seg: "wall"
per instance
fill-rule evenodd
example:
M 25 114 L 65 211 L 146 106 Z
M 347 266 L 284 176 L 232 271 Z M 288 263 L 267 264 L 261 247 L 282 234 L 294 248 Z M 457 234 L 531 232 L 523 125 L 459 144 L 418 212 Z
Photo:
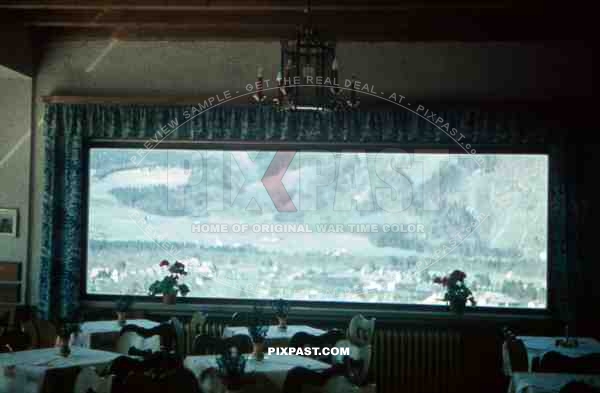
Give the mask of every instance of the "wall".
M 2 30 L 0 37 L 0 104 L 0 208 L 18 208 L 18 237 L 0 237 L 0 261 L 18 261 L 23 263 L 22 278 L 27 283 L 29 260 L 29 238 L 31 158 L 32 141 L 31 140 L 32 82 L 33 69 L 32 48 L 28 30 L 15 20 L 6 20 L 1 14 L 0 23 Z M 27 285 L 23 285 L 23 293 L 22 300 L 26 300 Z
M 0 236 L 0 261 L 17 261 L 22 262 L 24 267 L 28 265 L 29 205 L 30 185 L 31 143 L 30 136 L 31 126 L 30 122 L 31 110 L 32 80 L 28 78 L 4 71 L 0 76 L 0 208 L 18 208 L 18 233 L 16 238 L 12 237 Z M 26 270 L 21 274 L 26 275 Z
M 500 43 L 479 44 L 475 43 L 340 43 L 337 51 L 341 78 L 349 78 L 353 73 L 361 80 L 387 92 L 395 91 L 413 99 L 449 101 L 489 98 L 504 99 L 532 99 L 579 96 L 593 92 L 588 76 L 592 73 L 591 51 L 582 44 L 565 45 Z M 257 65 L 264 65 L 266 78 L 274 79 L 279 62 L 279 42 L 116 42 L 103 57 L 103 52 L 111 45 L 109 41 L 71 42 L 50 43 L 42 58 L 38 76 L 37 94 L 100 94 L 112 95 L 159 94 L 174 95 L 212 94 L 229 89 L 241 89 L 256 80 Z
M 348 78 L 354 73 L 361 80 L 386 93 L 396 92 L 412 100 L 443 102 L 457 102 L 487 100 L 502 101 L 575 100 L 579 97 L 591 96 L 592 52 L 582 44 L 555 45 L 504 43 L 385 43 L 371 44 L 345 43 L 338 46 L 341 79 Z M 34 118 L 41 119 L 44 110 L 41 97 L 47 95 L 193 95 L 221 93 L 226 90 L 236 91 L 255 81 L 257 64 L 265 66 L 265 78 L 274 78 L 279 62 L 279 42 L 114 42 L 94 40 L 50 43 L 42 54 L 36 80 Z M 32 162 L 34 173 L 34 190 L 31 196 L 32 208 L 32 227 L 31 300 L 35 305 L 37 297 L 37 275 L 39 270 L 41 207 L 43 184 L 43 140 L 40 129 L 36 126 Z
M 32 59 L 32 49 L 30 43 L 30 36 L 26 28 L 22 24 L 15 21 L 6 21 L 0 14 L 0 24 L 2 32 L 0 40 L 2 50 L 0 50 L 0 64 L 21 74 L 31 77 L 33 76 L 34 70 Z

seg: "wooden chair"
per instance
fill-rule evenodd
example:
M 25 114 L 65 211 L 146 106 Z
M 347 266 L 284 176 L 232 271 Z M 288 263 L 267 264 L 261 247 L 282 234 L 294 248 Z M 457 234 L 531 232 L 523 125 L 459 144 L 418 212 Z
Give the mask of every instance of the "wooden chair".
M 573 381 L 563 386 L 559 391 L 559 393 L 600 393 L 600 388 L 590 385 L 586 383 L 577 381 Z
M 275 383 L 270 380 L 265 374 L 259 372 L 255 373 L 249 374 L 243 376 L 241 380 L 241 389 L 240 389 L 242 393 L 275 393 L 279 391 Z
M 575 358 L 569 357 L 561 354 L 555 351 L 551 351 L 544 354 L 539 363 L 539 369 L 536 365 L 534 372 L 566 373 L 583 374 L 600 374 L 600 353 L 595 353 Z
M 114 391 L 121 391 L 126 379 L 130 374 L 141 373 L 152 373 L 156 374 L 161 372 L 161 370 L 174 370 L 183 368 L 183 358 L 177 354 L 162 352 L 145 353 L 138 358 L 134 358 L 127 356 L 120 356 L 114 359 L 105 369 L 103 375 L 114 375 L 113 388 Z
M 295 367 L 288 371 L 284 383 L 282 390 L 282 393 L 296 393 L 317 392 L 321 392 L 322 390 L 329 381 L 335 378 L 344 378 L 342 369 L 336 366 L 331 368 L 322 372 L 318 372 L 304 367 Z M 346 388 L 354 386 L 351 383 L 345 384 Z M 348 393 L 352 391 L 345 390 L 338 393 Z
M 113 393 L 130 393 L 134 392 L 155 393 L 177 392 L 178 393 L 201 393 L 197 380 L 193 372 L 185 368 L 180 368 L 172 369 L 154 370 L 156 373 L 148 372 L 133 372 L 127 375 L 122 384 L 120 384 L 113 389 Z
M 230 323 L 228 325 L 233 327 L 246 326 L 248 322 L 250 314 L 247 312 L 237 312 L 232 315 Z
M 75 382 L 73 393 L 111 393 L 114 375 L 110 375 L 103 377 L 99 375 L 94 367 L 86 367 L 80 371 Z
M 30 347 L 31 339 L 27 334 L 20 330 L 10 330 L 4 332 L 0 337 L 0 353 L 14 352 L 26 350 Z
M 185 339 L 185 330 L 183 325 L 178 318 L 173 317 L 170 321 L 173 327 L 175 338 L 175 345 L 174 345 L 176 353 L 177 353 L 183 356 L 186 352 Z
M 115 352 L 128 355 L 132 349 L 144 351 L 156 352 L 161 350 L 161 337 L 158 335 L 150 335 L 146 337 L 139 335 L 136 331 L 124 330 L 122 329 L 115 345 Z
M 52 322 L 35 318 L 33 318 L 22 322 L 21 327 L 24 333 L 28 335 L 30 339 L 30 348 L 36 349 L 37 348 L 49 348 L 55 346 L 57 334 L 57 328 Z
M 330 348 L 335 347 L 337 343 L 345 338 L 344 333 L 340 330 L 336 329 L 332 329 L 321 335 L 314 335 L 304 332 L 298 332 L 291 338 L 289 347 L 296 348 Z M 310 356 L 318 359 L 318 360 L 333 364 L 334 362 L 331 356 L 321 356 L 320 357 Z
M 515 372 L 528 372 L 529 370 L 527 351 L 525 346 L 523 342 L 519 339 L 514 338 L 510 338 L 503 343 L 503 350 L 505 353 L 509 362 L 510 371 Z
M 202 393 L 227 393 L 227 387 L 220 376 L 219 376 L 216 368 L 211 367 L 202 371 L 198 378 L 200 389 Z
M 13 329 L 15 325 L 15 317 L 16 307 L 0 307 L 0 335 L 4 334 L 4 333 Z
M 247 374 L 242 376 L 234 382 L 220 376 L 215 368 L 207 368 L 201 373 L 198 379 L 200 387 L 202 393 L 226 393 L 232 391 L 243 393 L 274 393 L 280 391 L 277 387 L 267 376 L 262 373 L 257 373 Z
M 241 334 L 224 339 L 203 334 L 195 337 L 192 347 L 192 354 L 197 355 L 220 354 L 229 348 L 235 347 L 242 353 L 251 353 L 253 348 L 251 340 L 249 336 Z
M 152 328 L 146 328 L 131 324 L 128 324 L 122 327 L 117 344 L 117 352 L 125 354 L 128 354 L 131 347 L 139 349 L 145 349 L 169 351 L 174 351 L 179 354 L 183 355 L 184 351 L 184 346 L 183 329 L 180 322 L 176 318 L 172 318 L 169 322 L 162 323 Z M 157 335 L 160 343 L 158 349 L 153 343 L 149 349 L 143 341 Z
M 207 315 L 201 312 L 194 312 L 191 319 L 190 324 L 190 332 L 192 337 L 195 337 L 204 333 L 204 327 L 206 323 L 207 319 Z

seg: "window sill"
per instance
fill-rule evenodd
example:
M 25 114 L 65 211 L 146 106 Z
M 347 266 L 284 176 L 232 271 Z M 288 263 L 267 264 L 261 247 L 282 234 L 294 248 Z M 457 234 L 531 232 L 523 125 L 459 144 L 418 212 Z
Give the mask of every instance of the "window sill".
M 410 325 L 414 324 L 441 325 L 448 327 L 473 326 L 497 326 L 501 327 L 508 324 L 547 324 L 555 321 L 549 310 L 504 309 L 482 308 L 468 310 L 462 315 L 457 315 L 445 310 L 417 309 L 411 306 L 402 306 L 392 309 L 385 309 L 333 306 L 328 305 L 315 307 L 293 306 L 293 319 L 318 321 L 324 323 L 348 322 L 353 315 L 362 314 L 370 318 L 375 318 L 378 325 Z M 236 304 L 214 304 L 183 302 L 172 305 L 167 305 L 157 302 L 147 302 L 139 301 L 132 306 L 132 310 L 138 310 L 157 315 L 174 316 L 189 316 L 196 311 L 203 311 L 215 318 L 227 320 L 236 312 L 251 310 L 251 306 Z M 105 300 L 84 300 L 81 305 L 87 309 L 114 309 L 114 302 Z

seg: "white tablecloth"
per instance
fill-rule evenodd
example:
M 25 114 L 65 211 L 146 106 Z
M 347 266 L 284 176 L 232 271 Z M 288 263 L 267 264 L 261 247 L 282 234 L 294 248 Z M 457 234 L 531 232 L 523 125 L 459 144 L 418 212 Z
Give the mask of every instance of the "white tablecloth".
M 45 381 L 50 373 L 60 374 L 62 370 L 70 369 L 75 367 L 96 366 L 103 366 L 121 355 L 117 353 L 102 351 L 79 347 L 71 347 L 71 354 L 67 357 L 62 357 L 59 353 L 59 348 L 48 348 L 17 352 L 0 354 L 0 393 L 38 393 L 43 391 Z M 44 391 L 50 391 L 47 385 Z
M 305 325 L 288 325 L 286 330 L 281 330 L 275 324 L 269 327 L 266 338 L 268 346 L 287 346 L 291 338 L 298 332 L 303 332 L 314 335 L 320 335 L 326 333 L 326 331 Z M 241 326 L 239 327 L 226 327 L 223 332 L 223 337 L 226 338 L 239 334 L 249 335 L 248 328 Z
M 558 393 L 563 386 L 572 381 L 584 382 L 596 387 L 600 387 L 600 375 L 566 374 L 544 373 L 514 373 L 512 377 L 509 393 Z
M 600 342 L 592 338 L 577 338 L 579 345 L 573 348 L 568 348 L 555 345 L 557 339 L 564 339 L 564 337 L 527 336 L 519 336 L 518 338 L 522 340 L 527 351 L 529 371 L 532 371 L 532 364 L 534 359 L 537 358 L 541 359 L 546 352 L 555 351 L 563 355 L 574 358 L 596 353 L 600 353 Z
M 283 387 L 288 371 L 295 367 L 299 366 L 318 371 L 329 369 L 330 365 L 310 358 L 292 355 L 266 355 L 263 361 L 257 361 L 251 356 L 247 356 L 246 373 L 257 372 L 263 373 L 280 389 Z M 198 378 L 204 370 L 211 367 L 218 368 L 216 361 L 217 355 L 207 355 L 203 356 L 188 356 L 184 361 L 184 365 L 193 372 Z
M 81 332 L 71 337 L 71 345 L 94 349 L 100 349 L 109 351 L 113 351 L 119 337 L 119 333 L 122 328 L 115 319 L 114 321 L 96 321 L 86 322 L 81 325 Z M 126 321 L 126 323 L 136 325 L 148 329 L 157 326 L 158 322 L 142 319 L 132 319 Z

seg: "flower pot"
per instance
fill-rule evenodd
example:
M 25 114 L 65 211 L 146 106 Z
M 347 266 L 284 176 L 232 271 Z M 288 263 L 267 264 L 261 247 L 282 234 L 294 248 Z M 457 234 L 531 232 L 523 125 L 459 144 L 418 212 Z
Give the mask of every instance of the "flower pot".
M 124 326 L 125 325 L 127 321 L 126 320 L 126 312 L 118 312 L 120 311 L 116 312 L 117 316 L 117 321 L 120 326 Z
M 458 300 L 450 301 L 449 303 L 449 307 L 451 311 L 457 314 L 463 314 L 466 308 L 466 299 L 462 300 Z
M 262 361 L 264 358 L 265 347 L 265 343 L 263 342 L 256 342 L 254 343 L 253 344 L 253 351 L 252 355 L 254 356 L 257 361 Z
M 166 304 L 172 305 L 176 303 L 176 294 L 174 293 L 170 294 L 164 294 L 163 297 L 163 303 Z
M 281 330 L 286 330 L 287 328 L 287 317 L 283 317 L 277 316 L 278 324 L 278 328 Z

